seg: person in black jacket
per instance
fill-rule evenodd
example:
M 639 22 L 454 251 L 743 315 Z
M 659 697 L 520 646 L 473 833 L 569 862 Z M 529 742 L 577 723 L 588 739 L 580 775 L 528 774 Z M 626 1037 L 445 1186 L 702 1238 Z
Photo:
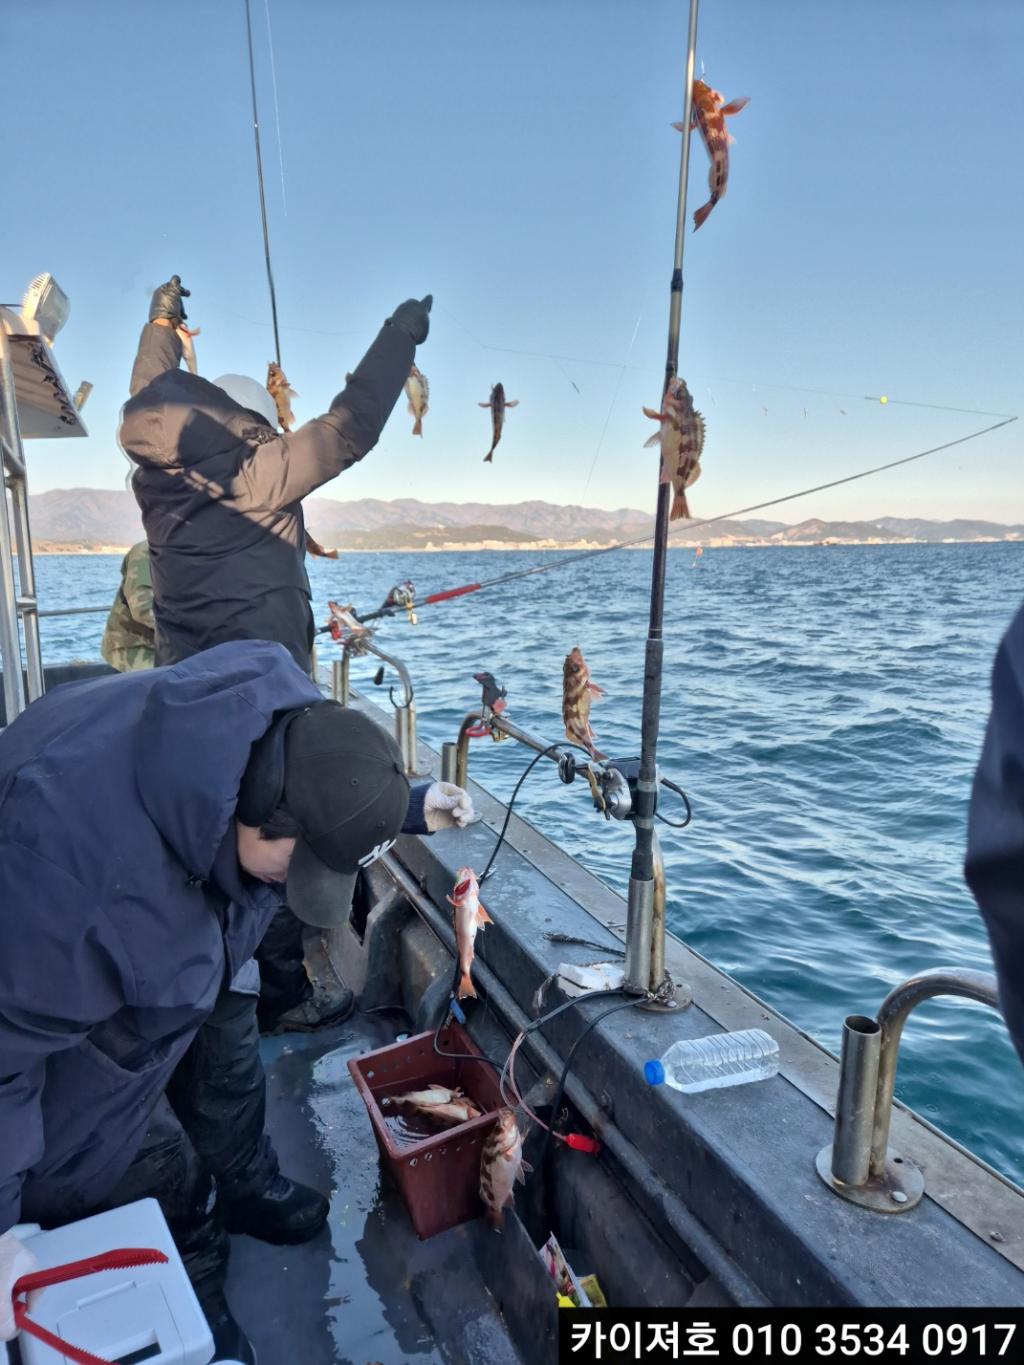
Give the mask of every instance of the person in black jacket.
M 377 442 L 407 378 L 418 346 L 427 338 L 432 297 L 404 302 L 386 323 L 325 414 L 286 434 L 276 431 L 274 403 L 260 384 L 243 376 L 224 376 L 226 388 L 179 368 L 185 319 L 182 298 L 189 295 L 176 275 L 155 292 L 141 339 L 119 432 L 121 445 L 136 467 L 131 481 L 149 541 L 156 630 L 156 665 L 171 663 L 231 638 L 277 640 L 308 672 L 314 635 L 301 500 L 363 458 Z M 235 401 L 247 382 L 252 403 Z
M 367 455 L 377 442 L 412 367 L 416 349 L 428 336 L 431 298 L 407 301 L 394 311 L 326 413 L 288 434 L 276 431 L 274 400 L 256 380 L 232 374 L 215 383 L 179 368 L 186 317 L 182 299 L 190 295 L 177 275 L 155 290 L 130 381 L 131 398 L 124 407 L 119 435 L 122 447 L 136 466 L 131 482 L 149 539 L 157 665 L 175 662 L 218 643 L 246 638 L 282 643 L 302 669 L 309 671 L 314 630 L 305 560 L 305 532 L 301 499 Z M 259 1021 L 263 1032 L 312 1029 L 341 1022 L 353 1008 L 353 994 L 339 981 L 319 983 L 316 995 L 305 968 L 302 925 L 285 907 L 273 921 L 257 955 L 261 974 Z
M 1024 1062 L 1024 607 L 1013 620 L 998 649 L 992 676 L 992 704 L 982 753 L 974 779 L 969 815 L 965 876 L 987 926 L 998 978 L 1001 1008 L 1015 1046 Z

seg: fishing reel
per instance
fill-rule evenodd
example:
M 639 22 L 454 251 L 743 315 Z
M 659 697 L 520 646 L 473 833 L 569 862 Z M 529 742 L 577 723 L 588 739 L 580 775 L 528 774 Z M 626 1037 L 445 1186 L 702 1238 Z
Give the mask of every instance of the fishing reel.
M 572 783 L 581 771 L 585 774 L 594 798 L 594 808 L 608 819 L 625 820 L 633 813 L 640 766 L 640 758 L 611 759 L 600 762 L 578 763 L 576 756 L 570 749 L 559 754 L 558 763 L 559 776 L 563 783 Z
M 625 820 L 631 818 L 636 810 L 641 761 L 639 757 L 605 760 L 600 763 L 592 762 L 578 765 L 575 754 L 568 750 L 559 755 L 558 769 L 561 780 L 570 784 L 581 770 L 585 773 L 593 795 L 595 809 L 608 819 Z M 682 821 L 673 821 L 656 812 L 659 819 L 672 828 L 683 829 L 692 821 L 692 809 L 686 793 L 676 784 L 658 772 L 657 783 L 675 793 L 683 803 L 685 815 Z
M 392 587 L 379 611 L 389 613 L 393 611 L 402 610 L 406 611 L 411 625 L 418 625 L 418 619 L 414 611 L 415 601 L 414 585 L 411 580 L 406 580 Z

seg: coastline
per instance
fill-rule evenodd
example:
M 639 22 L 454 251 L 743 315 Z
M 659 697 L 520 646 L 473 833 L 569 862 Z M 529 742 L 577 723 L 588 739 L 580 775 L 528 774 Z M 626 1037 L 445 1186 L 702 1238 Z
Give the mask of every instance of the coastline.
M 829 538 L 823 539 L 739 538 L 677 539 L 669 543 L 668 550 L 774 548 L 827 548 L 847 546 L 980 544 L 1024 544 L 1024 537 L 1012 535 L 1003 537 L 944 538 L 940 540 L 905 537 L 852 539 Z M 477 553 L 487 551 L 525 552 L 530 551 L 581 551 L 610 549 L 616 542 L 544 540 L 521 542 L 484 540 L 401 545 L 371 548 L 325 546 L 337 550 L 339 556 L 352 554 L 435 553 Z M 131 546 L 61 544 L 54 546 L 43 542 L 33 546 L 33 556 L 105 556 L 126 554 Z M 648 541 L 621 548 L 643 550 L 651 545 Z

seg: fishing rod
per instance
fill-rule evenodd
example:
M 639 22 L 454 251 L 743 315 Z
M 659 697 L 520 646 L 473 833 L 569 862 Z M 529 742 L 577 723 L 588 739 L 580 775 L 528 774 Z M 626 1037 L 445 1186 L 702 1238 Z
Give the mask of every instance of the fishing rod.
M 281 356 L 275 286 L 273 277 L 264 181 L 256 87 L 250 0 L 244 0 L 245 5 L 251 96 L 260 206 L 266 268 L 270 296 L 276 363 L 281 366 Z
M 671 484 L 659 476 L 655 519 L 648 636 L 645 651 L 641 722 L 641 749 L 633 822 L 635 837 L 627 899 L 625 989 L 633 994 L 663 994 L 671 983 L 664 970 L 664 952 L 654 942 L 656 860 L 660 863 L 654 826 L 658 792 L 657 747 L 659 732 L 664 650 L 663 626 Z M 692 128 L 692 107 L 699 0 L 690 0 L 683 110 L 682 135 L 667 352 L 663 398 L 677 374 L 681 318 L 687 189 Z M 674 1005 L 674 990 L 668 996 Z
M 577 552 L 542 564 L 508 572 L 490 579 L 474 582 L 431 594 L 414 602 L 410 599 L 400 604 L 390 602 L 371 612 L 355 614 L 361 624 L 392 616 L 415 605 L 416 610 L 527 577 L 548 572 L 626 548 L 631 548 L 650 542 L 654 533 L 650 531 L 642 535 L 601 547 Z M 684 525 L 668 528 L 669 535 L 725 521 L 838 487 L 927 457 L 973 440 L 1009 425 L 1019 419 L 1012 415 L 997 423 L 926 450 L 826 482 L 710 517 L 690 520 Z

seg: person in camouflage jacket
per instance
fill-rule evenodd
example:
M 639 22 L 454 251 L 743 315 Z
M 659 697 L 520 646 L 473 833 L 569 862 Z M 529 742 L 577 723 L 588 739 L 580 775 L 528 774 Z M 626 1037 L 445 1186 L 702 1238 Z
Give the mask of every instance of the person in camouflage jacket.
M 132 547 L 121 563 L 121 582 L 106 624 L 101 649 L 104 660 L 121 673 L 154 666 L 155 631 L 148 542 L 144 540 Z

